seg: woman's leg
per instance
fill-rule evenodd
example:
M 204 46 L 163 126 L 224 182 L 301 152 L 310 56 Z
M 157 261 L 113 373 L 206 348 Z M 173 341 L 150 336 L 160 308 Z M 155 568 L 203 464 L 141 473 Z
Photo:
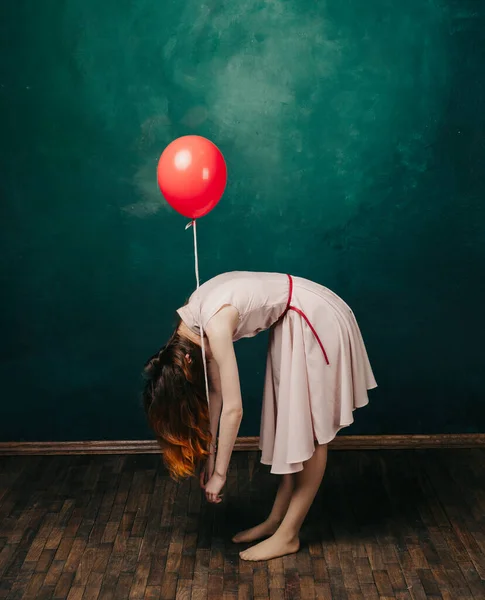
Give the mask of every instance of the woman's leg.
M 285 517 L 293 493 L 294 483 L 292 474 L 285 474 L 282 477 L 271 512 L 264 522 L 250 529 L 240 532 L 233 537 L 233 541 L 237 543 L 254 541 L 274 534 Z
M 317 445 L 313 456 L 305 462 L 303 470 L 295 474 L 295 485 L 285 517 L 276 531 L 271 537 L 240 553 L 240 557 L 245 560 L 267 560 L 295 552 L 299 550 L 299 532 L 322 481 L 327 461 L 327 445 Z

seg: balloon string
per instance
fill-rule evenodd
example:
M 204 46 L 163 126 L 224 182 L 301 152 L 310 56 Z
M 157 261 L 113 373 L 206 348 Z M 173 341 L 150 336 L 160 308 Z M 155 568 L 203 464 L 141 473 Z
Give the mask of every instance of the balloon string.
M 193 228 L 194 246 L 195 266 L 195 270 L 197 289 L 197 295 L 199 306 L 199 326 L 201 338 L 201 343 L 203 363 L 204 371 L 206 396 L 208 405 L 209 405 L 209 388 L 207 364 L 205 348 L 204 331 L 202 321 L 202 311 L 200 293 L 200 285 L 199 268 L 198 253 L 197 234 L 196 219 L 192 221 Z

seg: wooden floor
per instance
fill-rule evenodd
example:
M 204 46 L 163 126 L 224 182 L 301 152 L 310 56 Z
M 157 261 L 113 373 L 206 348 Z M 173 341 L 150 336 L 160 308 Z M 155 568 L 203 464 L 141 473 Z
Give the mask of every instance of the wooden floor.
M 256 453 L 235 453 L 223 505 L 211 506 L 203 502 L 195 479 L 176 485 L 166 475 L 157 456 L 2 457 L 0 463 L 0 598 L 92 600 L 263 598 L 356 600 L 391 599 L 485 599 L 485 449 L 456 450 L 386 451 L 330 451 L 328 470 L 322 488 L 304 527 L 302 550 L 296 555 L 263 563 L 240 562 L 237 547 L 230 542 L 230 534 L 261 519 L 270 506 L 278 478 L 269 475 L 266 467 L 260 467 Z

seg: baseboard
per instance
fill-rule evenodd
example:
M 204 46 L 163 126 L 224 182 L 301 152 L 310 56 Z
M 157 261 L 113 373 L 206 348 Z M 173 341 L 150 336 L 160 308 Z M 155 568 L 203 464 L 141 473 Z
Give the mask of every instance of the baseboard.
M 468 448 L 485 447 L 485 434 L 435 434 L 431 435 L 371 435 L 337 436 L 330 444 L 330 450 L 365 450 L 398 449 L 453 448 Z M 33 442 L 6 442 L 0 443 L 0 455 L 68 455 L 91 454 L 154 454 L 159 452 L 157 444 L 154 440 L 117 440 L 111 441 Z M 254 451 L 259 449 L 259 437 L 241 437 L 236 440 L 235 451 Z

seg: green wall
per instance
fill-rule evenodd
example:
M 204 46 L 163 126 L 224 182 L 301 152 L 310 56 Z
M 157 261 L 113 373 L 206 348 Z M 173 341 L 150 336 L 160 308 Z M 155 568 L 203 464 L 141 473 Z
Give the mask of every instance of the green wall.
M 347 434 L 484 432 L 485 232 L 485 4 L 471 0 L 367 0 L 202 2 L 198 0 L 4 0 L 0 5 L 0 95 L 1 141 L 0 214 L 1 440 L 150 439 L 139 403 L 141 365 L 170 335 L 174 311 L 189 294 L 194 282 L 191 232 L 184 232 L 185 221 L 163 203 L 155 181 L 156 162 L 165 145 L 182 134 L 199 134 L 214 140 L 226 156 L 229 178 L 226 194 L 218 208 L 199 223 L 202 278 L 229 270 L 274 270 L 312 278 L 335 290 L 353 307 L 361 326 L 380 387 Z M 258 434 L 266 338 L 238 343 L 245 406 L 242 435 Z

